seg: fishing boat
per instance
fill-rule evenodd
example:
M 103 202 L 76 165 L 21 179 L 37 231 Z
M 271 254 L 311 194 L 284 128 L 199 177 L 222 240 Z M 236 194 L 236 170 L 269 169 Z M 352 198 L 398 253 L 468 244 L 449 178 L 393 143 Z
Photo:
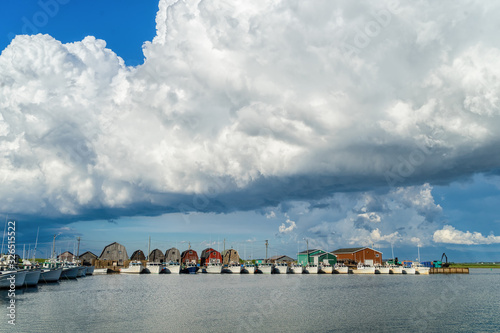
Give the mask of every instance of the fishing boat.
M 402 266 L 396 265 L 389 265 L 390 274 L 401 274 L 403 273 L 403 269 Z
M 85 266 L 87 267 L 86 274 L 87 275 L 93 275 L 95 267 L 96 266 Z
M 145 272 L 151 274 L 160 274 L 164 268 L 163 264 L 158 262 L 147 262 L 146 265 Z
M 375 274 L 375 268 L 374 266 L 370 266 L 359 263 L 356 268 L 357 269 L 353 269 L 350 271 L 354 274 Z
M 230 262 L 228 266 L 227 266 L 222 269 L 222 273 L 231 274 L 240 274 L 241 272 L 241 265 L 237 263 L 233 262 Z
M 289 271 L 290 274 L 302 274 L 303 272 L 303 266 L 298 264 L 295 264 L 295 263 L 290 266 Z
M 222 271 L 222 264 L 219 262 L 210 262 L 206 265 L 205 269 L 205 273 L 212 274 L 220 274 Z
M 304 273 L 307 274 L 317 274 L 319 270 L 319 269 L 318 265 L 314 264 L 307 264 L 304 268 Z
M 141 274 L 145 268 L 142 262 L 140 261 L 132 261 L 128 264 L 130 265 L 126 268 L 120 268 L 120 273 L 131 274 Z
M 384 265 L 375 265 L 375 274 L 389 274 L 390 272 L 390 267 L 388 265 L 382 266 Z
M 98 269 L 93 269 L 93 275 L 99 275 L 108 274 L 109 270 L 108 268 L 100 268 Z
M 324 274 L 332 274 L 333 272 L 333 267 L 328 263 L 321 263 L 319 267 L 319 273 Z
M 63 268 L 42 268 L 41 271 L 39 282 L 49 283 L 52 282 L 57 282 L 61 277 L 62 272 Z
M 78 269 L 77 277 L 85 277 L 86 275 L 86 270 L 87 270 L 86 266 L 78 266 L 77 265 Z
M 288 272 L 288 266 L 286 263 L 282 262 L 276 262 L 274 266 L 274 273 L 277 274 L 287 274 Z
M 3 289 L 8 289 L 10 288 L 12 283 L 14 283 L 15 288 L 19 288 L 22 287 L 25 281 L 26 273 L 26 271 L 9 270 L 3 270 L 5 271 L 0 271 L 0 288 Z
M 245 266 L 242 266 L 241 273 L 248 274 L 254 274 L 256 270 L 256 266 L 252 263 L 250 262 L 248 262 L 243 265 Z
M 32 287 L 37 285 L 40 279 L 41 274 L 41 270 L 39 269 L 29 269 L 31 270 L 26 270 L 26 275 L 24 285 L 28 287 Z
M 416 271 L 414 267 L 407 267 L 407 266 L 402 268 L 402 273 L 405 274 L 413 275 L 416 274 Z
M 191 261 L 186 263 L 181 271 L 181 273 L 186 274 L 196 274 L 199 268 L 196 263 L 196 262 Z
M 412 266 L 415 270 L 415 274 L 424 275 L 429 275 L 430 269 L 430 267 L 423 266 L 421 263 L 417 262 L 413 262 L 412 265 Z
M 348 274 L 349 270 L 348 266 L 347 266 L 343 263 L 339 263 L 341 264 L 335 264 L 334 267 L 334 273 L 339 274 Z
M 177 262 L 173 262 L 171 261 L 165 265 L 165 273 L 170 274 L 179 274 L 180 272 L 180 264 Z
M 259 272 L 262 274 L 271 274 L 272 270 L 272 264 L 268 263 L 262 263 L 264 264 L 259 264 L 257 270 Z

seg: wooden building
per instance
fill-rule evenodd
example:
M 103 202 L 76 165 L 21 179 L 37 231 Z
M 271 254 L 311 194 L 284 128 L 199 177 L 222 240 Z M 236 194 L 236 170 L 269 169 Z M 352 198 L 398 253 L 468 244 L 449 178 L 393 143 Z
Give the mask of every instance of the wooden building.
M 158 249 L 154 249 L 149 255 L 148 260 L 150 262 L 157 262 L 162 263 L 165 261 L 165 257 L 163 253 L 163 252 Z
M 79 256 L 79 260 L 81 261 L 82 265 L 89 266 L 93 265 L 94 261 L 98 258 L 95 254 L 89 251 L 86 252 Z
M 128 260 L 128 257 L 126 249 L 124 246 L 116 242 L 115 242 L 106 246 L 103 250 L 99 258 L 99 260 L 113 261 L 117 261 L 117 265 L 121 266 L 125 263 L 124 262 Z
M 382 264 L 382 252 L 366 247 L 359 247 L 355 248 L 344 248 L 336 250 L 331 253 L 336 255 L 338 262 L 352 261 L 369 265 Z
M 136 250 L 132 255 L 130 258 L 131 261 L 142 261 L 146 260 L 146 258 L 142 250 Z
M 165 262 L 180 262 L 181 257 L 180 252 L 177 248 L 174 247 L 167 250 L 166 249 L 165 256 Z
M 337 257 L 335 254 L 326 252 L 328 253 L 321 253 L 310 256 L 310 258 L 312 258 L 314 264 L 319 265 L 317 264 L 323 263 L 327 263 L 331 265 L 332 266 L 336 264 L 337 262 Z
M 197 252 L 191 249 L 189 249 L 187 250 L 182 252 L 181 257 L 181 263 L 186 264 L 184 263 L 193 262 L 197 263 L 198 261 L 198 257 Z
M 285 263 L 290 264 L 296 261 L 292 258 L 288 256 L 284 255 L 277 255 L 269 258 L 268 261 L 270 263 Z
M 230 249 L 223 252 L 223 265 L 227 265 L 232 262 L 237 263 L 239 263 L 239 255 L 237 251 L 233 249 Z
M 71 252 L 67 251 L 61 254 L 57 257 L 60 261 L 64 261 L 73 262 L 75 258 L 75 257 Z
M 217 263 L 222 263 L 222 257 L 220 253 L 212 248 L 208 248 L 204 250 L 203 250 L 201 254 L 200 261 L 201 266 L 203 266 L 208 263 L 212 262 Z

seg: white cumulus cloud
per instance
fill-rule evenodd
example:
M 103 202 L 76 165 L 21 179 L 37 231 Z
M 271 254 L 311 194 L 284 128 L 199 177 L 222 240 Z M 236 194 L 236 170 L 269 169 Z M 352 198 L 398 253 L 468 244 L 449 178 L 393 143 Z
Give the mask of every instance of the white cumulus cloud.
M 472 233 L 468 231 L 464 232 L 456 229 L 453 226 L 447 225 L 440 230 L 434 231 L 433 238 L 434 242 L 438 243 L 459 244 L 469 245 L 492 244 L 500 244 L 500 236 L 496 236 L 492 235 L 484 236 L 478 232 L 472 232 Z

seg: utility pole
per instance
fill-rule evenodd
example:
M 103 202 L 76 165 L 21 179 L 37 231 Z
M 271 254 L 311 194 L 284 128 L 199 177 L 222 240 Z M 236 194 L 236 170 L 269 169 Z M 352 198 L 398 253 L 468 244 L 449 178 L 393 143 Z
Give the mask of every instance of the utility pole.
M 306 239 L 306 244 L 307 260 L 307 264 L 305 265 L 309 265 L 309 254 L 308 243 L 308 239 Z
M 268 261 L 268 240 L 265 240 L 266 250 L 266 264 Z
M 149 262 L 150 250 L 151 236 L 149 236 L 148 249 L 148 254 L 147 259 Z

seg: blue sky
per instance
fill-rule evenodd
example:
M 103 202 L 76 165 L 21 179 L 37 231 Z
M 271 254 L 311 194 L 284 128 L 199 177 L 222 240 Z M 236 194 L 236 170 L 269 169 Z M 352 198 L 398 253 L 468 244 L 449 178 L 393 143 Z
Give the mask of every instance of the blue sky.
M 457 5 L 396 4 L 389 2 L 352 4 L 329 2 L 263 4 L 186 1 L 9 1 L 2 2 L 0 14 L 0 155 L 0 214 L 18 220 L 18 243 L 32 249 L 39 226 L 39 252 L 49 253 L 53 234 L 57 234 L 57 251 L 74 250 L 76 236 L 82 237 L 81 249 L 99 254 L 104 246 L 115 241 L 125 244 L 130 254 L 139 248 L 146 252 L 148 236 L 152 237 L 152 248 L 188 247 L 201 251 L 210 244 L 213 248 L 233 247 L 246 256 L 264 257 L 266 238 L 270 243 L 270 254 L 293 255 L 309 241 L 310 246 L 333 250 L 340 247 L 375 246 L 389 259 L 393 243 L 396 256 L 413 260 L 420 244 L 422 260 L 439 259 L 444 251 L 454 261 L 500 261 L 500 220 L 496 211 L 500 198 L 500 158 L 498 154 L 500 115 L 497 76 L 500 47 L 496 34 L 497 4 L 468 3 L 467 11 Z

